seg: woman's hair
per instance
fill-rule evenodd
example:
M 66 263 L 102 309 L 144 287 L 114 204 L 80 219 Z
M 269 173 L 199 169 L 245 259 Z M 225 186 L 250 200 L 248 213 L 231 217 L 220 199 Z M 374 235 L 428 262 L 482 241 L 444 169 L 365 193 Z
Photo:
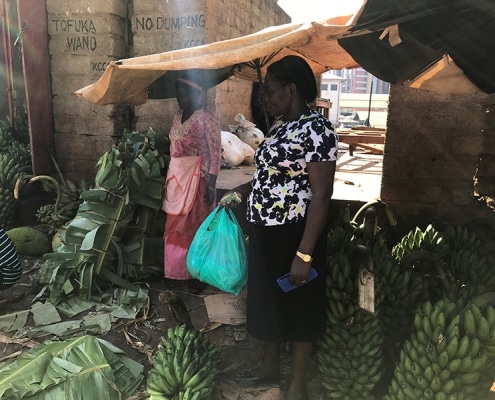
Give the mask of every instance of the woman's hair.
M 315 77 L 308 63 L 302 58 L 298 56 L 289 55 L 275 62 L 268 67 L 267 71 L 273 79 L 284 85 L 290 83 L 294 83 L 301 95 L 307 103 L 311 103 L 317 96 L 317 86 Z

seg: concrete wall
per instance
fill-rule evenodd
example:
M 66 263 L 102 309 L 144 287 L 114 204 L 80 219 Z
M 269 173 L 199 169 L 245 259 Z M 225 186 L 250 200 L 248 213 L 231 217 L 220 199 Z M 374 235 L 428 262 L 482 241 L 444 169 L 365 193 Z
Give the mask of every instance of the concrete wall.
M 428 218 L 436 217 L 456 220 L 460 222 L 487 215 L 493 216 L 493 212 L 485 207 L 480 207 L 475 195 L 474 181 L 478 173 L 480 180 L 478 185 L 485 195 L 495 193 L 494 171 L 495 145 L 493 112 L 494 96 L 484 95 L 473 96 L 463 95 L 445 95 L 406 88 L 397 85 L 392 87 L 390 96 L 387 133 L 384 153 L 381 198 L 392 207 L 397 214 L 412 217 L 426 213 Z M 482 154 L 485 160 L 480 164 Z
M 72 180 L 85 179 L 93 183 L 97 160 L 106 152 L 126 128 L 142 130 L 152 128 L 159 133 L 166 134 L 177 106 L 175 99 L 165 100 L 150 100 L 144 105 L 133 108 L 121 105 L 97 106 L 76 97 L 73 92 L 98 80 L 109 61 L 206 44 L 219 40 L 241 36 L 261 29 L 265 27 L 289 22 L 289 17 L 277 5 L 275 0 L 242 0 L 234 2 L 223 0 L 84 0 L 46 0 L 52 84 L 55 152 L 56 158 L 65 177 Z M 234 122 L 233 117 L 240 112 L 250 119 L 250 102 L 252 83 L 231 79 L 208 91 L 207 104 L 221 119 L 224 129 Z
M 487 96 L 481 103 L 483 114 L 486 120 L 486 123 L 484 127 L 485 143 L 481 154 L 475 179 L 475 193 L 481 197 L 487 197 L 487 200 L 495 199 L 495 96 Z
M 213 32 L 215 41 L 242 36 L 255 32 L 270 26 L 284 24 L 290 22 L 290 18 L 277 4 L 277 0 L 241 0 L 234 2 L 230 0 L 208 0 L 210 4 L 216 4 L 216 22 L 217 30 Z M 222 128 L 228 131 L 228 125 L 236 123 L 233 118 L 240 112 L 249 120 L 254 121 L 251 110 L 252 83 L 236 78 L 231 78 L 216 87 L 215 108 L 221 119 Z
M 73 0 L 47 0 L 47 14 L 52 82 L 55 154 L 58 163 L 66 178 L 78 180 L 83 178 L 93 183 L 97 159 L 111 147 L 116 137 L 120 136 L 127 125 L 127 108 L 123 106 L 97 106 L 77 98 L 72 92 L 97 80 L 109 61 L 127 57 L 126 31 L 127 2 L 122 0 L 91 1 Z

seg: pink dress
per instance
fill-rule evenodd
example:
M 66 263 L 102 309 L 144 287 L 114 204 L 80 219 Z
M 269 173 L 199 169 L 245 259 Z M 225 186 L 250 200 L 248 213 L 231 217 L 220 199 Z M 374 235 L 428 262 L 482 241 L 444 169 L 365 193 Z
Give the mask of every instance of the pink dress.
M 201 108 L 193 113 L 184 123 L 181 122 L 182 111 L 178 112 L 174 117 L 170 131 L 170 154 L 172 159 L 176 158 L 200 156 L 200 177 L 196 194 L 189 212 L 177 215 L 167 214 L 164 235 L 164 277 L 171 279 L 183 280 L 192 278 L 187 269 L 186 265 L 187 251 L 198 228 L 210 212 L 214 209 L 216 202 L 208 205 L 205 200 L 205 196 L 209 180 L 210 174 L 218 175 L 221 164 L 221 137 L 219 121 L 212 112 L 205 108 Z M 178 178 L 186 181 L 187 177 Z

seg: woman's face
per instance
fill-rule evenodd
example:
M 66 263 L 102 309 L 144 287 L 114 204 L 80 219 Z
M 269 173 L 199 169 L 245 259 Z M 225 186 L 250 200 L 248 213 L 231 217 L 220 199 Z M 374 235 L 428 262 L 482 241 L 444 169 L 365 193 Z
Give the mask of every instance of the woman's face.
M 277 117 L 281 116 L 285 114 L 289 111 L 290 100 L 289 91 L 289 85 L 283 85 L 279 82 L 273 79 L 271 75 L 267 73 L 263 86 L 263 96 L 262 100 L 267 110 L 272 116 Z
M 176 89 L 176 98 L 178 102 L 179 106 L 182 110 L 185 110 L 193 106 L 193 99 L 194 95 L 191 92 L 191 91 L 179 85 Z

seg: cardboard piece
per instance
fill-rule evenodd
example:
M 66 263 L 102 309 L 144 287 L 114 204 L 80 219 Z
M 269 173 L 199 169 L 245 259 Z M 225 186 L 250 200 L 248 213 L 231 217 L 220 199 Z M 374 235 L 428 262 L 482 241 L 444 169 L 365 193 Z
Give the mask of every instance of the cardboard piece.
M 246 300 L 245 291 L 243 291 L 237 296 L 227 293 L 223 293 L 206 296 L 204 299 L 208 316 L 210 323 L 218 323 L 230 325 L 241 325 L 246 323 Z
M 281 400 L 283 394 L 280 388 L 276 387 L 269 387 L 267 386 L 255 388 L 243 388 L 234 382 L 230 381 L 220 381 L 219 384 L 219 392 L 221 393 L 222 399 L 227 400 Z

